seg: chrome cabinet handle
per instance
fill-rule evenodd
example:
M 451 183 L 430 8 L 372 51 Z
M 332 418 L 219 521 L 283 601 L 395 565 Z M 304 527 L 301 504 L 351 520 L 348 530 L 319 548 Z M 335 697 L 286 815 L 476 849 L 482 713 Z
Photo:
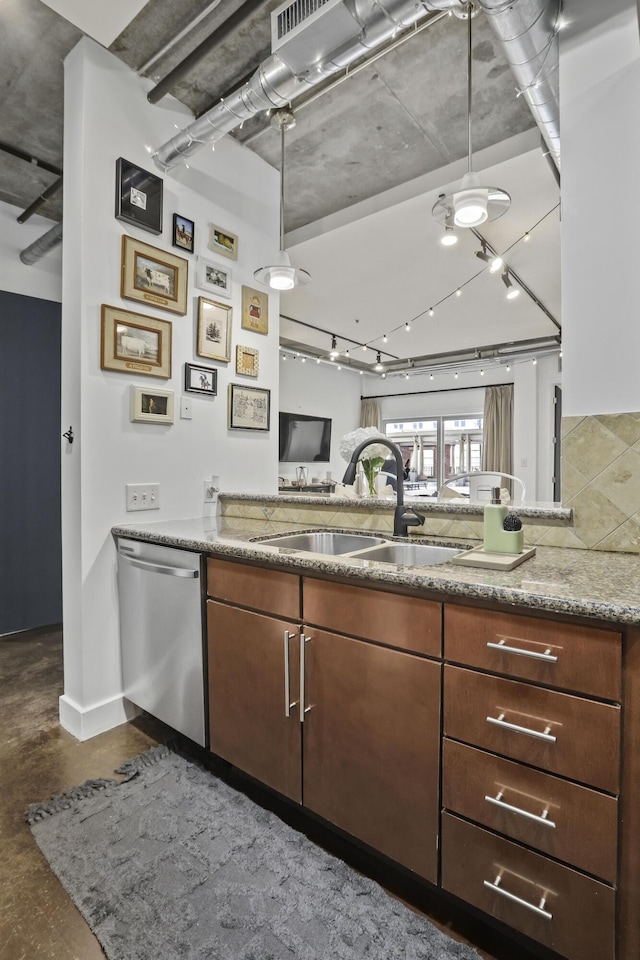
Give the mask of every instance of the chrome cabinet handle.
M 304 723 L 304 715 L 310 711 L 311 707 L 305 707 L 305 644 L 312 639 L 306 636 L 301 630 L 300 637 L 300 689 L 299 716 L 300 722 Z
M 533 904 L 511 893 L 500 886 L 501 879 L 501 875 L 497 875 L 495 882 L 491 882 L 486 880 L 483 881 L 484 886 L 488 888 L 513 902 L 530 910 L 537 915 L 549 920 L 553 920 L 553 914 L 545 909 L 546 901 L 546 896 L 541 898 L 539 905 Z
M 550 653 L 550 647 L 544 653 L 533 651 L 511 646 L 504 643 L 507 638 L 503 638 L 498 642 L 487 642 L 486 646 L 491 649 L 499 650 L 516 655 L 551 663 L 557 663 L 558 657 Z
M 502 798 L 504 794 L 501 790 L 496 797 L 485 795 L 485 801 L 507 811 L 534 821 L 535 822 L 551 828 L 556 828 L 556 823 L 548 819 L 548 808 L 546 808 L 541 815 L 534 814 L 516 806 L 506 803 Z
M 492 724 L 499 726 L 504 729 L 523 734 L 552 743 L 556 742 L 557 738 L 550 733 L 551 727 L 547 726 L 544 731 L 538 731 L 522 726 L 514 724 L 504 720 L 504 712 L 497 718 L 487 716 L 486 721 Z
M 290 689 L 289 647 L 289 640 L 296 635 L 286 630 L 284 632 L 284 674 L 285 698 L 285 717 L 290 717 L 292 708 L 296 705 L 295 701 L 291 702 Z

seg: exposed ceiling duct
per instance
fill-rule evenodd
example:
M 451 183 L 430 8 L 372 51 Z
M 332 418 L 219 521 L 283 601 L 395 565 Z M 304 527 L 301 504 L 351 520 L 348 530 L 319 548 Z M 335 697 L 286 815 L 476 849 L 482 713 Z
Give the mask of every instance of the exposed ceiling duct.
M 32 265 L 38 261 L 62 242 L 62 223 L 57 223 L 56 225 L 19 253 L 20 261 L 26 265 Z
M 286 107 L 312 87 L 379 47 L 400 31 L 411 26 L 431 12 L 465 9 L 463 0 L 381 0 L 292 0 L 272 13 L 272 47 L 273 53 L 260 65 L 251 78 L 155 151 L 153 158 L 158 167 L 166 172 L 197 152 L 202 145 L 213 143 L 262 111 Z M 557 167 L 560 163 L 558 74 L 559 55 L 557 37 L 563 0 L 478 0 L 486 13 L 536 121 Z

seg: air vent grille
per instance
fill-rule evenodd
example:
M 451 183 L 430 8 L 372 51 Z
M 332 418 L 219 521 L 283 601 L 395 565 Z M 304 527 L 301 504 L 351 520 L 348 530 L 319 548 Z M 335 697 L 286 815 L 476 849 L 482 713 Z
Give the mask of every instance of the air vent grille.
M 276 37 L 279 41 L 302 23 L 330 0 L 293 0 L 293 2 L 288 4 L 278 12 L 276 20 Z

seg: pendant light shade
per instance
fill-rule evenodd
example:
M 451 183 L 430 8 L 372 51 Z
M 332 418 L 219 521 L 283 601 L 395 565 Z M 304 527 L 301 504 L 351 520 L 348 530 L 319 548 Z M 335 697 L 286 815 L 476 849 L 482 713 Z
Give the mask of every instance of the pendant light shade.
M 448 194 L 441 194 L 432 209 L 432 214 L 437 221 L 447 226 L 453 213 L 453 222 L 455 226 L 465 228 L 475 228 L 488 221 L 496 219 L 508 210 L 510 205 L 510 195 L 499 188 L 483 185 L 478 174 L 472 168 L 471 114 L 472 108 L 472 41 L 471 24 L 473 17 L 478 11 L 477 4 L 473 1 L 466 4 L 463 10 L 453 9 L 455 14 L 468 20 L 468 52 L 467 97 L 468 153 L 468 169 L 461 181 L 458 189 Z
M 307 271 L 292 265 L 289 256 L 284 248 L 284 144 L 285 130 L 295 126 L 295 118 L 292 112 L 286 108 L 273 112 L 270 121 L 273 126 L 280 130 L 281 159 L 280 170 L 280 248 L 279 253 L 273 264 L 257 269 L 254 273 L 254 278 L 275 290 L 281 291 L 292 290 L 295 286 L 307 284 L 311 278 Z

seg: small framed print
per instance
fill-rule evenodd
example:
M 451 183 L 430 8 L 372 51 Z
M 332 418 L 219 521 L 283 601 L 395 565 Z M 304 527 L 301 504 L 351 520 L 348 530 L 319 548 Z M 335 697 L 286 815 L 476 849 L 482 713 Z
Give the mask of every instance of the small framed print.
M 231 383 L 228 388 L 228 425 L 230 429 L 269 431 L 270 427 L 270 390 Z
M 257 377 L 259 372 L 259 354 L 258 350 L 253 348 L 237 345 L 236 348 L 236 374 L 253 377 Z
M 219 227 L 213 224 L 209 224 L 209 237 L 208 248 L 217 253 L 230 259 L 237 260 L 238 256 L 238 237 L 229 231 Z
M 101 348 L 100 365 L 102 369 L 128 373 L 135 372 L 168 380 L 171 376 L 171 341 L 172 325 L 170 321 L 157 319 L 106 305 L 102 305 L 101 314 Z
M 155 234 L 162 234 L 163 182 L 161 178 L 120 157 L 116 162 L 116 194 L 115 217 L 124 222 Z
M 194 234 L 195 226 L 193 221 L 183 217 L 175 212 L 173 215 L 173 236 L 172 240 L 173 246 L 178 247 L 190 253 L 194 252 Z
M 231 270 L 227 267 L 198 256 L 196 260 L 196 286 L 217 295 L 229 298 L 232 294 L 231 279 L 232 279 Z
M 184 367 L 185 371 L 184 389 L 187 392 L 203 394 L 213 396 L 217 396 L 217 370 L 214 368 L 185 363 Z
M 174 395 L 173 391 L 142 387 L 132 385 L 130 391 L 130 421 L 136 422 L 173 423 Z
M 242 285 L 242 307 L 241 324 L 242 328 L 258 333 L 264 334 L 268 334 L 268 295 L 255 289 Z
M 221 303 L 199 296 L 198 302 L 197 355 L 225 362 L 229 362 L 231 358 L 231 341 L 232 309 L 231 305 Z
M 145 243 L 125 234 L 122 239 L 121 278 L 121 286 L 120 295 L 124 298 L 138 301 L 160 307 L 183 316 L 187 310 L 188 261 L 171 253 Z

